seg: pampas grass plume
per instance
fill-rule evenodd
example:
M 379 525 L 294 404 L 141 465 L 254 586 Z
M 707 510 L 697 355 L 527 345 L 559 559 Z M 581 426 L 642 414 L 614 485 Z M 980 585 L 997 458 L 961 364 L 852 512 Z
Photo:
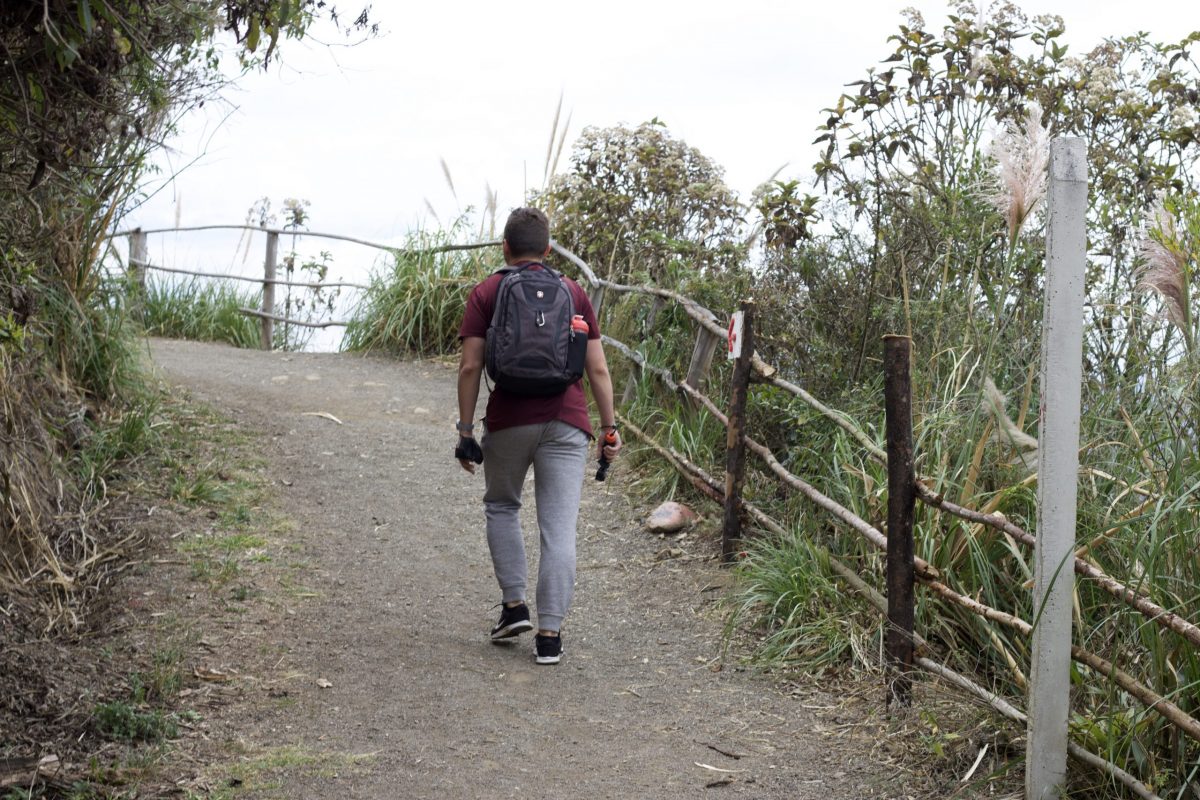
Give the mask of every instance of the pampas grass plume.
M 1182 331 L 1190 346 L 1191 327 L 1186 255 L 1178 244 L 1179 239 L 1174 217 L 1168 211 L 1161 196 L 1153 206 L 1149 220 L 1144 227 L 1140 244 L 1141 267 L 1137 271 L 1137 290 L 1156 293 L 1162 298 L 1167 318 Z
M 987 377 L 984 382 L 983 390 L 985 407 L 992 415 L 996 422 L 997 435 L 1017 451 L 1019 458 L 1026 467 L 1036 464 L 1038 440 L 1021 430 L 1007 414 L 1007 398 L 1000 392 L 991 378 Z
M 1043 124 L 1043 111 L 1038 103 L 1030 103 L 1021 124 L 1009 123 L 993 143 L 991 152 L 998 166 L 988 200 L 1005 219 L 1010 243 L 1015 242 L 1023 225 L 1046 194 L 1051 132 Z

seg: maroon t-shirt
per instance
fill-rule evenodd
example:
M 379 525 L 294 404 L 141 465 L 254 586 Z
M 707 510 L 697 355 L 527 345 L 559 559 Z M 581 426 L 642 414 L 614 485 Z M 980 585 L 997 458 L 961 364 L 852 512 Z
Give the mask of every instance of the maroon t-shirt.
M 492 389 L 487 405 L 485 418 L 487 430 L 495 431 L 510 427 L 560 420 L 592 435 L 592 428 L 581 380 L 569 386 L 562 394 L 549 396 L 528 396 L 509 393 L 497 386 Z M 476 337 L 484 339 L 491 322 L 500 283 L 504 275 L 497 272 L 480 283 L 470 293 L 458 338 Z M 571 294 L 576 314 L 580 314 L 589 326 L 588 340 L 600 338 L 599 327 L 588 296 L 576 282 L 564 275 L 564 280 Z M 540 269 L 540 265 L 535 265 L 530 269 Z

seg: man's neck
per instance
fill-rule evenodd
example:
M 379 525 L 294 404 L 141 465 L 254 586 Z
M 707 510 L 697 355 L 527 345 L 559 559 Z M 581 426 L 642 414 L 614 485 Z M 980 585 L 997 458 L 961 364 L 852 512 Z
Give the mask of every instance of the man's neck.
M 506 259 L 506 264 L 509 266 L 516 266 L 525 263 L 542 263 L 542 256 L 536 255 L 524 255 L 522 256 L 517 256 Z

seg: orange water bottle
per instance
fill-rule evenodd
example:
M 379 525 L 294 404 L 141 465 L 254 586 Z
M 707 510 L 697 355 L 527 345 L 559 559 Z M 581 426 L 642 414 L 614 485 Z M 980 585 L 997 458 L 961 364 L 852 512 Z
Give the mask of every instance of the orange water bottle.
M 570 324 L 570 335 L 568 343 L 567 360 L 567 373 L 572 376 L 582 377 L 585 371 L 588 342 L 589 326 L 581 315 L 574 315 Z

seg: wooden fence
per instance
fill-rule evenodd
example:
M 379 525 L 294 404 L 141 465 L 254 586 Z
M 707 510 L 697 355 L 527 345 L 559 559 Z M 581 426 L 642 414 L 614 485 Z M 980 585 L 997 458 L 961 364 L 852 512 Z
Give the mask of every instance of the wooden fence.
M 969 692 L 1009 719 L 1025 724 L 1027 716 L 990 690 L 930 659 L 927 644 L 913 629 L 915 586 L 923 587 L 941 599 L 1030 637 L 1034 624 L 954 590 L 934 567 L 913 555 L 912 534 L 915 501 L 1007 535 L 1032 552 L 1038 547 L 1034 536 L 1000 515 L 983 513 L 954 504 L 927 487 L 930 482 L 914 474 L 909 386 L 910 339 L 899 336 L 885 338 L 887 450 L 881 448 L 845 415 L 830 408 L 785 379 L 753 353 L 745 353 L 746 371 L 734 368 L 728 414 L 699 389 L 708 365 L 703 362 L 683 380 L 648 362 L 631 346 L 604 334 L 603 342 L 671 390 L 696 402 L 730 430 L 725 480 L 717 479 L 673 449 L 658 442 L 623 415 L 617 414 L 623 426 L 681 473 L 702 493 L 725 506 L 723 552 L 727 558 L 737 550 L 738 518 L 743 514 L 762 528 L 780 535 L 790 535 L 784 525 L 738 495 L 741 470 L 738 443 L 761 459 L 782 485 L 796 491 L 887 555 L 886 598 L 864 578 L 815 541 L 834 571 L 887 619 L 887 653 L 893 670 L 887 697 L 908 703 L 912 666 L 930 672 Z M 862 446 L 863 455 L 889 468 L 888 532 L 873 526 L 784 467 L 772 450 L 744 434 L 744 415 L 738 411 L 752 374 L 754 380 L 777 387 L 795 396 L 847 433 Z M 684 295 L 657 287 L 623 285 L 598 278 L 584 262 L 555 243 L 554 251 L 577 266 L 591 287 L 594 305 L 606 292 L 635 293 L 676 302 L 697 325 L 695 352 L 712 354 L 712 340 L 719 342 L 728 334 L 715 315 Z M 1200 721 L 1100 655 L 1072 644 L 1069 657 L 1106 678 L 1189 737 L 1200 743 Z M 1174 631 L 1200 649 L 1200 629 L 1079 557 L 1073 557 L 1074 572 L 1088 579 L 1162 629 Z M 1123 769 L 1071 741 L 1064 745 L 1073 758 L 1107 773 L 1142 798 L 1158 797 L 1149 787 Z
M 366 285 L 349 282 L 307 282 L 277 279 L 279 260 L 279 239 L 281 235 L 312 237 L 347 242 L 389 252 L 399 252 L 403 249 L 345 235 L 235 224 L 231 225 L 210 225 L 144 230 L 140 228 L 115 234 L 129 237 L 128 274 L 144 296 L 147 270 L 208 278 L 261 284 L 261 306 L 257 309 L 239 308 L 240 313 L 261 319 L 261 348 L 268 350 L 273 348 L 275 322 L 312 328 L 345 327 L 348 322 L 336 320 L 319 322 L 289 318 L 276 313 L 275 288 L 279 286 L 314 289 L 325 288 L 351 288 L 361 290 L 368 289 Z M 234 230 L 266 233 L 266 240 L 262 278 L 172 268 L 151 264 L 148 258 L 148 235 L 153 234 L 210 231 L 215 230 Z M 434 248 L 433 252 L 463 249 L 461 245 L 449 245 L 441 248 Z
M 890 702 L 910 703 L 913 672 L 921 669 L 972 695 L 1008 719 L 1027 725 L 1026 714 L 989 689 L 933 660 L 928 644 L 914 629 L 915 587 L 920 587 L 942 600 L 1029 637 L 1035 629 L 1032 623 L 955 590 L 938 570 L 913 554 L 913 518 L 916 502 L 1002 534 L 1033 553 L 1039 544 L 1033 535 L 1001 516 L 959 506 L 928 488 L 931 482 L 914 473 L 909 369 L 912 341 L 899 335 L 884 340 L 886 451 L 846 415 L 825 405 L 802 388 L 788 381 L 754 352 L 754 307 L 743 302 L 743 347 L 732 374 L 728 412 L 702 391 L 717 349 L 728 340 L 729 330 L 713 312 L 678 292 L 650 285 L 627 285 L 599 278 L 581 258 L 552 240 L 552 250 L 577 268 L 599 317 L 608 293 L 647 296 L 659 303 L 675 303 L 695 324 L 696 338 L 687 374 L 681 381 L 668 370 L 650 363 L 635 348 L 604 333 L 604 344 L 630 361 L 634 368 L 710 414 L 727 428 L 726 475 L 716 478 L 671 447 L 660 443 L 623 414 L 616 415 L 625 429 L 674 468 L 699 491 L 724 507 L 722 553 L 727 562 L 737 554 L 744 521 L 781 536 L 794 535 L 786 526 L 741 496 L 746 452 L 754 454 L 783 487 L 796 492 L 886 555 L 885 596 L 873 586 L 879 577 L 862 576 L 817 541 L 810 543 L 827 557 L 831 570 L 884 617 L 890 672 L 887 696 Z M 750 382 L 765 383 L 793 395 L 856 441 L 864 457 L 888 468 L 889 500 L 886 533 L 788 470 L 771 449 L 746 434 L 745 423 Z M 1087 666 L 1157 714 L 1184 735 L 1200 743 L 1200 721 L 1099 654 L 1071 644 L 1070 659 Z M 1073 571 L 1142 615 L 1148 623 L 1177 634 L 1200 649 L 1200 628 L 1076 555 L 1072 557 Z M 237 229 L 265 230 L 268 235 L 263 284 L 264 308 L 242 310 L 264 319 L 264 347 L 269 347 L 268 322 L 280 318 L 269 313 L 272 287 L 285 283 L 274 278 L 273 264 L 280 230 L 234 225 L 178 230 Z M 1161 800 L 1150 788 L 1115 764 L 1071 741 L 1064 746 L 1077 761 L 1102 771 L 1141 798 Z M 130 270 L 165 269 L 147 264 L 144 235 L 166 231 L 131 231 Z M 431 248 L 424 253 L 497 247 L 499 241 Z M 390 250 L 395 248 L 341 236 L 304 232 L 304 236 L 323 236 Z

